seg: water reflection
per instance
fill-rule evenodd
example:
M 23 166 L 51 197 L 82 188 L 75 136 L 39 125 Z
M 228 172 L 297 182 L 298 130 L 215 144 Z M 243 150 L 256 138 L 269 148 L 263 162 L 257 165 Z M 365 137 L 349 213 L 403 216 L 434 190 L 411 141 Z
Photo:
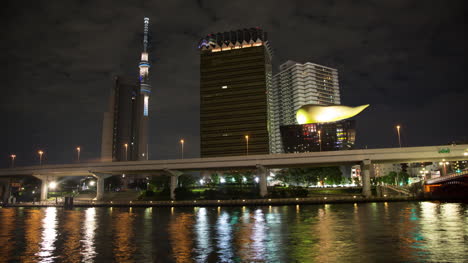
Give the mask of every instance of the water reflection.
M 252 240 L 250 238 L 252 231 L 252 225 L 250 222 L 250 212 L 244 205 L 241 209 L 242 212 L 238 224 L 236 224 L 236 230 L 234 234 L 234 241 L 235 249 L 237 252 L 238 257 L 240 257 L 240 262 L 248 262 L 251 256 L 250 253 L 250 248 Z
M 193 215 L 185 212 L 181 213 L 176 213 L 172 210 L 173 215 L 169 224 L 169 229 L 170 239 L 174 256 L 176 262 L 191 262 L 191 254 L 193 246 L 193 239 L 191 234 L 192 230 L 191 227 L 194 223 Z
M 57 207 L 48 207 L 45 211 L 45 216 L 42 221 L 42 241 L 40 245 L 40 250 L 37 254 L 40 258 L 40 262 L 53 262 L 55 257 L 54 254 L 56 248 L 55 243 L 57 236 Z
M 318 217 L 318 221 L 315 227 L 314 233 L 318 236 L 318 243 L 314 246 L 317 251 L 315 252 L 316 256 L 314 259 L 318 262 L 323 262 L 327 261 L 332 262 L 338 262 L 335 257 L 337 253 L 329 253 L 334 249 L 338 249 L 333 242 L 335 238 L 333 229 L 332 229 L 335 223 L 334 220 L 333 215 L 330 211 L 330 204 L 325 204 L 323 210 L 321 207 L 319 210 Z
M 398 203 L 309 205 L 293 206 L 199 208 L 178 208 L 170 209 L 152 208 L 142 209 L 114 208 L 112 212 L 109 208 L 89 208 L 64 211 L 60 208 L 22 209 L 0 208 L 0 261 L 13 262 L 159 262 L 247 262 L 346 262 L 350 261 L 371 262 L 464 262 L 466 255 L 466 205 L 453 203 L 402 202 Z
M 64 242 L 61 254 L 61 258 L 65 261 L 74 263 L 77 262 L 81 262 L 80 247 L 81 230 L 78 226 L 80 225 L 81 221 L 81 211 L 74 211 L 70 210 L 65 212 L 64 222 L 58 227 L 62 229 L 65 236 Z
M 265 234 L 266 231 L 264 215 L 261 209 L 256 209 L 253 216 L 254 221 L 252 231 L 251 240 L 253 241 L 251 249 L 252 250 L 253 258 L 252 256 L 253 261 L 264 261 L 266 252 L 265 249 L 265 244 L 266 236 L 265 238 L 266 232 Z
M 216 228 L 217 236 L 216 235 L 218 254 L 219 252 L 219 257 L 221 262 L 229 262 L 233 259 L 234 255 L 232 244 L 232 226 L 230 222 L 229 212 L 223 211 L 221 215 L 218 219 L 216 224 Z
M 24 223 L 25 241 L 26 245 L 21 256 L 21 262 L 37 262 L 37 257 L 36 255 L 40 248 L 41 234 L 41 223 L 43 216 L 43 210 L 35 209 L 30 209 L 26 214 L 26 218 Z
M 134 262 L 133 255 L 136 249 L 134 245 L 133 238 L 133 224 L 134 218 L 131 211 L 127 212 L 120 210 L 113 214 L 113 224 L 114 240 L 113 244 L 114 260 L 116 262 Z
M 9 258 L 13 257 L 13 250 L 15 246 L 15 241 L 13 237 L 15 228 L 15 222 L 17 215 L 17 210 L 13 208 L 0 208 L 0 218 L 5 219 L 1 221 L 0 234 L 0 252 L 1 258 Z
M 93 260 L 96 255 L 95 245 L 95 241 L 96 221 L 96 208 L 92 207 L 85 210 L 85 217 L 84 222 L 82 228 L 83 234 L 84 232 L 83 240 L 81 240 L 82 244 L 82 248 L 81 253 L 83 257 L 83 262 L 93 262 Z
M 447 203 L 443 204 L 437 203 L 423 202 L 419 204 L 421 212 L 421 229 L 420 229 L 422 241 L 427 250 L 427 261 L 444 262 L 450 261 L 457 262 L 466 262 L 466 256 L 468 253 L 466 246 L 460 246 L 461 243 L 466 243 L 467 232 L 466 223 L 467 225 L 466 208 L 464 205 Z
M 196 223 L 194 228 L 197 242 L 196 241 L 197 246 L 195 251 L 198 255 L 196 258 L 197 262 L 206 262 L 207 259 L 212 250 L 210 243 L 211 240 L 210 235 L 210 227 L 207 214 L 207 208 L 201 207 L 196 212 Z
M 152 249 L 153 223 L 152 225 L 153 208 L 151 207 L 144 209 L 143 228 L 144 229 L 142 240 L 138 240 L 138 246 L 143 252 L 143 258 L 144 262 L 151 262 L 152 260 Z

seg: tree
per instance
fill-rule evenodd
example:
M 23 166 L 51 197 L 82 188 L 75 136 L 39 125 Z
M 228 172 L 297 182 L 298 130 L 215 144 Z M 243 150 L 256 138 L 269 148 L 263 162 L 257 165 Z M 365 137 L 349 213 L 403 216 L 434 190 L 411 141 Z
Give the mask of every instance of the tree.
M 183 174 L 178 177 L 178 183 L 179 187 L 189 187 L 195 185 L 196 181 L 196 177 L 190 174 Z
M 409 178 L 409 174 L 407 172 L 403 171 L 402 171 L 398 173 L 398 185 L 403 184 L 403 185 L 407 185 L 408 183 Z
M 324 179 L 327 184 L 339 184 L 341 183 L 343 179 L 341 170 L 336 166 L 332 167 L 324 167 L 322 168 L 322 172 Z
M 289 185 L 290 181 L 289 171 L 288 170 L 290 169 L 281 169 L 281 170 L 277 172 L 275 177 L 276 179 L 277 180 L 287 185 Z
M 219 184 L 220 182 L 220 176 L 216 173 L 214 173 L 210 175 L 211 183 L 213 186 Z
M 383 176 L 382 181 L 383 183 L 392 185 L 393 184 L 397 183 L 396 182 L 397 173 L 394 171 L 392 171 L 387 174 L 388 175 Z
M 306 185 L 306 187 L 308 187 L 312 185 L 316 185 L 318 182 L 320 177 L 321 171 L 321 169 L 319 168 L 305 168 L 304 171 L 304 181 Z
M 297 186 L 302 184 L 305 182 L 304 177 L 304 173 L 303 169 L 299 168 L 290 168 L 289 171 L 290 182 Z
M 152 176 L 149 182 L 150 184 L 150 189 L 160 189 L 169 188 L 170 179 L 169 176 L 165 175 L 160 175 L 156 176 Z

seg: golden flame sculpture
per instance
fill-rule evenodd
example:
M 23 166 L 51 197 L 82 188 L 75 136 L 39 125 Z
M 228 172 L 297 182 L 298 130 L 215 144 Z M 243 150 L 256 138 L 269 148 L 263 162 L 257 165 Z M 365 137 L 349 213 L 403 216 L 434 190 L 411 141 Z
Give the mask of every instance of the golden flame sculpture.
M 369 104 L 353 107 L 337 105 L 329 106 L 313 105 L 309 104 L 301 107 L 296 113 L 296 119 L 299 125 L 300 124 L 321 123 L 334 122 L 345 119 L 350 118 L 358 114 L 362 111 L 369 106 Z

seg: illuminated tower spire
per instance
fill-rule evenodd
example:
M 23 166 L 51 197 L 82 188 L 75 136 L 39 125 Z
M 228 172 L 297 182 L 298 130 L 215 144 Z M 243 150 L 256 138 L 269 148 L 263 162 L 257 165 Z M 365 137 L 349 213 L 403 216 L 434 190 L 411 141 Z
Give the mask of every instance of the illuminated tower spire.
M 143 50 L 141 56 L 141 60 L 139 64 L 139 68 L 140 98 L 140 118 L 139 127 L 138 150 L 138 160 L 148 160 L 148 135 L 149 99 L 151 92 L 151 87 L 149 83 L 149 72 L 150 64 L 148 58 L 148 45 L 149 23 L 149 18 L 145 16 L 144 21 Z
M 148 47 L 148 40 L 149 18 L 145 17 L 144 20 L 144 26 L 143 47 L 143 51 L 141 55 L 141 60 L 139 64 L 140 74 L 140 83 L 142 91 L 143 91 L 143 84 L 148 84 L 148 77 L 150 65 L 148 61 L 148 55 L 147 51 Z

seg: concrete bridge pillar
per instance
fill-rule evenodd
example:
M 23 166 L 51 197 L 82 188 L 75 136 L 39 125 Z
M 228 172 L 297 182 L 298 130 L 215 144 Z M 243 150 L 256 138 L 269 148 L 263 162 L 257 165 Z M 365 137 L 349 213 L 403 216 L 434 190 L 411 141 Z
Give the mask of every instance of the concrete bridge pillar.
M 372 171 L 372 167 L 371 160 L 367 159 L 366 159 L 362 161 L 361 165 L 361 169 L 362 189 L 362 195 L 365 197 L 371 197 L 372 193 L 371 192 L 371 186 L 370 179 Z
M 55 176 L 42 175 L 32 175 L 35 177 L 41 180 L 41 189 L 40 200 L 42 201 L 46 201 L 48 196 L 48 192 L 49 184 L 57 179 L 56 178 Z
M 4 203 L 8 203 L 10 195 L 11 195 L 11 179 L 9 178 L 0 178 L 0 201 L 2 201 Z
M 174 200 L 176 199 L 175 190 L 177 188 L 178 184 L 178 177 L 183 174 L 181 171 L 173 170 L 167 170 L 166 168 L 165 172 L 170 176 L 170 196 L 172 200 Z
M 95 200 L 100 201 L 102 201 L 104 196 L 104 190 L 105 182 L 104 180 L 112 176 L 111 174 L 93 174 L 93 175 L 96 179 L 96 195 Z
M 267 196 L 268 192 L 267 187 L 267 179 L 268 169 L 263 166 L 259 165 L 257 165 L 257 175 L 259 179 L 259 184 L 260 196 L 263 197 Z

